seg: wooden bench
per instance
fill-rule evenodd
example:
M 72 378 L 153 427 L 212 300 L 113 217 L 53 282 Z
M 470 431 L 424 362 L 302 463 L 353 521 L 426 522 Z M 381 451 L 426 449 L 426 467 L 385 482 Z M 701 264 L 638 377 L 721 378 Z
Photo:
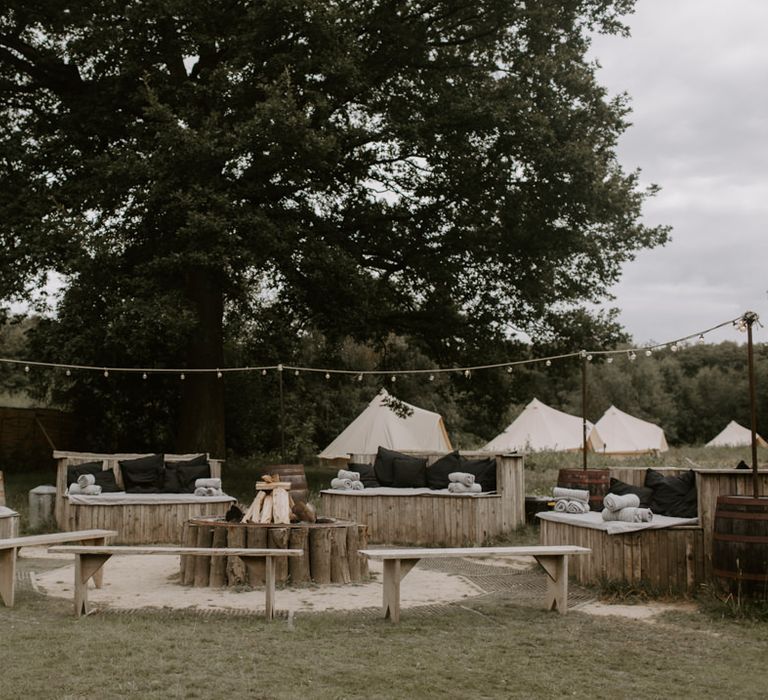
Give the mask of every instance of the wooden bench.
M 12 607 L 14 603 L 17 553 L 21 547 L 30 546 L 47 546 L 76 541 L 99 545 L 104 545 L 107 539 L 117 536 L 117 532 L 113 530 L 93 529 L 87 530 L 25 536 L 5 539 L 0 539 L 0 596 L 7 607 Z M 96 586 L 101 587 L 101 576 L 95 580 Z
M 113 555 L 145 555 L 222 556 L 257 557 L 265 559 L 265 589 L 266 593 L 265 612 L 267 621 L 274 617 L 275 580 L 274 557 L 296 557 L 305 555 L 303 549 L 232 548 L 207 548 L 168 546 L 98 546 L 64 545 L 49 548 L 49 552 L 75 554 L 74 606 L 77 617 L 88 613 L 87 584 L 88 580 L 96 575 L 107 560 Z
M 565 614 L 567 610 L 568 571 L 567 560 L 568 555 L 589 554 L 591 549 L 575 546 L 514 546 L 508 547 L 435 548 L 386 549 L 360 550 L 360 553 L 370 558 L 383 561 L 383 614 L 395 623 L 399 622 L 400 614 L 400 582 L 411 569 L 423 558 L 533 556 L 547 574 L 546 606 L 548 610 L 557 609 L 561 614 Z

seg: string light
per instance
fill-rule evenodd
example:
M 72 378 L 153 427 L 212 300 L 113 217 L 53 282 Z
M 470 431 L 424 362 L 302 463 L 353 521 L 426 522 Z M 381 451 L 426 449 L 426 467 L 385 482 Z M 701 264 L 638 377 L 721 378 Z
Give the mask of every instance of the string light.
M 565 359 L 577 356 L 591 360 L 594 355 L 610 355 L 625 351 L 630 360 L 636 359 L 637 353 L 642 352 L 649 358 L 655 350 L 669 348 L 671 352 L 677 352 L 685 348 L 686 341 L 695 340 L 700 344 L 705 343 L 705 334 L 728 325 L 742 332 L 746 331 L 750 322 L 760 324 L 757 315 L 752 312 L 746 312 L 739 317 L 719 324 L 708 329 L 660 344 L 644 348 L 631 348 L 624 351 L 600 350 L 589 351 L 585 349 L 546 358 L 531 358 L 519 361 L 446 369 L 438 368 L 437 372 L 461 372 L 468 378 L 476 370 L 505 368 L 508 373 L 512 373 L 514 365 L 529 365 L 544 360 L 546 367 L 551 367 L 553 360 Z M 184 379 L 188 370 L 167 368 L 163 369 L 126 367 L 105 367 L 20 360 L 0 357 L 0 364 L 23 364 L 25 373 L 29 373 L 32 366 L 65 370 L 67 376 L 72 376 L 72 370 L 99 371 L 106 377 L 110 377 L 110 372 L 141 373 L 142 379 L 147 379 L 149 374 L 162 374 L 175 373 Z M 284 369 L 293 370 L 295 375 L 305 372 L 322 372 L 327 380 L 333 372 L 350 375 L 362 381 L 364 373 L 356 369 L 346 370 L 334 370 L 310 367 L 285 367 L 281 364 L 267 367 L 230 367 L 224 371 L 237 372 L 261 371 L 262 376 L 266 376 L 269 370 L 274 369 L 281 373 Z M 202 369 L 192 371 L 205 373 L 214 372 L 219 379 L 224 375 L 220 368 Z M 397 370 L 397 374 L 413 375 L 428 372 L 430 370 Z M 376 371 L 366 370 L 366 374 L 379 375 L 387 375 L 386 370 Z M 396 382 L 396 377 L 393 373 L 390 377 L 391 382 Z M 613 357 L 608 356 L 605 362 L 612 363 Z M 434 373 L 429 373 L 430 382 L 434 380 Z M 450 340 L 445 343 L 450 346 Z M 459 345 L 458 341 L 453 345 Z
M 594 357 L 590 354 L 589 354 L 586 356 L 586 360 L 589 362 L 591 362 L 593 358 Z
M 329 375 L 331 374 L 326 372 L 325 375 L 325 379 L 328 380 L 329 380 L 331 375 Z
M 614 358 L 610 356 L 606 358 L 606 363 L 608 364 L 612 364 L 614 360 Z
M 432 382 L 433 382 L 435 378 L 434 374 L 430 374 L 429 377 L 429 381 Z
M 185 380 L 185 378 L 186 378 L 184 373 L 181 373 L 180 376 L 180 380 Z
M 300 375 L 300 371 L 299 370 L 295 370 L 294 374 L 295 376 L 299 376 Z

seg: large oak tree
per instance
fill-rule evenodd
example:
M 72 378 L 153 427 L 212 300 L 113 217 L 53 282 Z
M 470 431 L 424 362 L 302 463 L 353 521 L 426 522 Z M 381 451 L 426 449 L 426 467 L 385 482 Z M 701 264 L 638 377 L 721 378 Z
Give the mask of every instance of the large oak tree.
M 637 173 L 623 172 L 615 156 L 617 138 L 627 126 L 626 98 L 608 98 L 586 56 L 591 32 L 623 32 L 619 17 L 632 9 L 631 0 L 238 0 L 218 4 L 200 0 L 78 0 L 9 0 L 0 19 L 0 299 L 21 299 L 51 270 L 67 283 L 58 322 L 70 324 L 57 351 L 61 362 L 74 358 L 100 365 L 222 367 L 226 318 L 277 304 L 296 323 L 320 329 L 330 337 L 381 338 L 391 331 L 424 339 L 436 360 L 444 339 L 553 331 L 561 314 L 603 298 L 635 251 L 665 242 L 667 231 L 640 223 L 641 202 L 654 191 L 640 189 Z M 223 388 L 214 375 L 199 375 L 182 382 L 176 447 L 223 453 Z

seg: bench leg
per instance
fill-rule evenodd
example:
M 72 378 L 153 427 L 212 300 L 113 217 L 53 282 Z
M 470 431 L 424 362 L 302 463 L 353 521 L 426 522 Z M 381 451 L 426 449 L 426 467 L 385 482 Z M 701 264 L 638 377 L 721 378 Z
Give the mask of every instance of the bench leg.
M 390 618 L 393 623 L 399 623 L 400 617 L 400 582 L 414 566 L 418 563 L 419 559 L 385 559 L 383 562 L 383 610 L 384 618 Z
M 92 576 L 96 589 L 101 589 L 103 585 L 103 568 L 100 567 Z M 82 541 L 82 545 L 87 545 L 102 546 L 106 545 L 106 538 L 102 537 Z
M 274 616 L 275 582 L 275 577 L 274 558 L 266 555 L 265 560 L 265 615 L 267 621 L 271 621 Z
M 548 610 L 557 610 L 561 614 L 566 614 L 567 610 L 568 578 L 567 559 L 567 555 L 539 555 L 534 557 L 548 575 L 547 582 L 547 589 L 545 602 Z
M 75 616 L 79 617 L 84 614 L 88 614 L 87 584 L 89 579 L 95 575 L 103 565 L 111 556 L 110 554 L 75 554 L 75 589 L 74 596 Z
M 6 607 L 13 607 L 14 603 L 15 587 L 16 565 L 18 547 L 12 547 L 11 548 L 0 551 L 0 597 Z

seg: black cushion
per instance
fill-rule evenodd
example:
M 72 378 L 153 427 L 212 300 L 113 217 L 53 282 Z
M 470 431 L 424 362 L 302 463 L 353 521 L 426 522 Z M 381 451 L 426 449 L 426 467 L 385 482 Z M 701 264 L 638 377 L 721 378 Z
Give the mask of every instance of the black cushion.
M 394 459 L 411 460 L 419 464 L 426 465 L 426 460 L 421 458 L 415 457 L 379 446 L 374 464 L 375 476 L 381 486 L 394 486 Z
M 393 461 L 393 486 L 397 488 L 423 488 L 427 486 L 426 475 L 426 459 L 416 460 L 409 458 L 395 458 Z
M 454 451 L 445 455 L 426 468 L 426 480 L 427 486 L 431 489 L 444 489 L 448 488 L 449 480 L 448 475 L 451 473 L 461 471 L 461 461 L 458 451 Z
M 651 488 L 644 486 L 635 486 L 611 477 L 610 479 L 608 493 L 619 495 L 624 495 L 633 494 L 638 496 L 640 501 L 640 507 L 647 508 L 651 507 L 653 492 Z
M 202 454 L 190 459 L 165 462 L 165 469 L 163 491 L 167 493 L 195 493 L 195 481 L 200 478 L 211 478 L 210 466 L 207 457 Z
M 86 474 L 91 474 L 95 475 L 104 470 L 102 461 L 93 461 L 70 466 L 67 469 L 67 487 L 77 482 L 79 476 Z
M 119 492 L 121 490 L 117 483 L 113 469 L 107 469 L 94 474 L 95 481 L 95 485 L 100 486 L 103 493 Z
M 697 517 L 697 496 L 695 474 L 692 469 L 680 476 L 665 476 L 650 468 L 646 471 L 645 486 L 654 490 L 650 508 L 655 514 L 673 517 L 690 518 Z
M 126 493 L 159 493 L 163 487 L 164 473 L 164 463 L 162 453 L 148 456 L 130 460 L 124 460 L 118 461 Z
M 346 470 L 355 472 L 360 474 L 360 480 L 366 488 L 375 488 L 380 486 L 380 484 L 376 477 L 374 466 L 370 464 L 358 463 L 349 463 Z
M 460 467 L 458 471 L 475 475 L 475 482 L 480 484 L 483 492 L 495 491 L 497 487 L 496 480 L 496 458 L 473 459 L 475 460 L 462 458 L 460 460 Z

